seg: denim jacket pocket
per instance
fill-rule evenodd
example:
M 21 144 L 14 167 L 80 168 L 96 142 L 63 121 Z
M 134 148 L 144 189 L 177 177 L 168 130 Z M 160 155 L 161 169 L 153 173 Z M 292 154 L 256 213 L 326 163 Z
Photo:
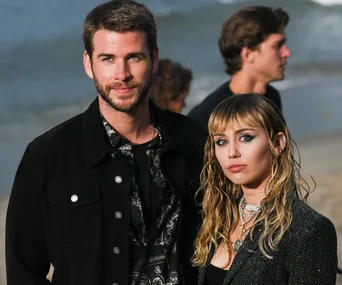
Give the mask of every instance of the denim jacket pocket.
M 90 234 L 93 229 L 94 224 L 94 216 L 98 216 L 99 210 L 100 193 L 99 186 L 95 184 L 84 182 L 73 182 L 72 184 L 54 183 L 50 183 L 47 189 L 47 195 L 49 207 L 48 212 L 48 221 L 47 221 L 50 234 L 52 234 L 52 240 L 65 246 L 80 247 L 88 247 L 90 242 Z

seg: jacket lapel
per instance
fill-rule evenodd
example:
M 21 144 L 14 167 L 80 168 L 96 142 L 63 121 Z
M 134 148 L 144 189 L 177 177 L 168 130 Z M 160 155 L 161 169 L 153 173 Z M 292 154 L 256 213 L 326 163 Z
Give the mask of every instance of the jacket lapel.
M 204 283 L 206 273 L 207 269 L 207 266 L 201 266 L 200 268 L 199 266 L 198 277 L 198 285 L 203 285 Z
M 260 224 L 254 229 L 253 236 L 253 241 L 250 236 L 250 235 L 247 236 L 241 247 L 238 251 L 229 270 L 228 270 L 224 280 L 223 285 L 225 285 L 230 284 L 234 277 L 244 266 L 250 256 L 257 250 L 258 246 L 258 241 L 263 229 L 263 228 L 262 224 Z
M 203 266 L 199 267 L 198 276 L 198 285 L 203 285 L 204 283 L 207 270 L 208 267 L 214 255 L 214 251 L 213 248 L 209 251 L 207 262 L 205 266 Z

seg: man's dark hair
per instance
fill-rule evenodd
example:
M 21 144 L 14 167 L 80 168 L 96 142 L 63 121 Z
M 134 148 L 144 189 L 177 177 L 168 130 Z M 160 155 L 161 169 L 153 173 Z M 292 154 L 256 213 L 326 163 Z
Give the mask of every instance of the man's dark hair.
M 92 57 L 93 49 L 93 36 L 97 31 L 102 29 L 121 33 L 126 32 L 139 31 L 145 33 L 151 56 L 152 56 L 154 50 L 157 45 L 157 34 L 156 25 L 153 14 L 151 12 L 145 5 L 136 2 L 132 0 L 113 0 L 99 5 L 89 12 L 84 22 L 83 29 L 83 40 L 85 49 L 91 58 Z
M 280 8 L 273 8 L 262 6 L 249 6 L 238 11 L 234 14 L 223 24 L 219 41 L 219 47 L 226 66 L 226 72 L 229 74 L 233 74 L 242 69 L 242 65 L 240 55 L 242 48 L 246 47 L 252 50 L 257 49 L 260 44 L 271 34 L 278 33 L 283 33 L 286 26 L 289 20 L 288 14 Z

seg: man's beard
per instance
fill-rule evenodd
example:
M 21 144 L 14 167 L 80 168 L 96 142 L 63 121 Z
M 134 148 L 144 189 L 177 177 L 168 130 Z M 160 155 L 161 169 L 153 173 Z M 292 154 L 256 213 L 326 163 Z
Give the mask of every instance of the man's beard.
M 94 73 L 94 82 L 98 93 L 105 102 L 116 111 L 127 113 L 131 113 L 132 112 L 145 101 L 152 81 L 152 71 L 150 75 L 144 84 L 140 84 L 134 81 L 126 82 L 120 82 L 114 83 L 110 85 L 100 85 Z M 128 104 L 123 103 L 121 104 L 115 102 L 115 98 L 111 98 L 110 94 L 111 90 L 117 88 L 136 88 L 136 93 L 129 96 L 134 96 L 135 100 Z

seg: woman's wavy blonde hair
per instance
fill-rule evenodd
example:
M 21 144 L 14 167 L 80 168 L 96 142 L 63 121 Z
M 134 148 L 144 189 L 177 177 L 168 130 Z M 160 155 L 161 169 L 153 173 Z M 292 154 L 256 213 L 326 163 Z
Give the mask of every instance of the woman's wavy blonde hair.
M 205 147 L 204 167 L 201 173 L 201 186 L 197 194 L 202 197 L 203 221 L 195 242 L 195 252 L 192 260 L 195 265 L 202 266 L 208 262 L 209 252 L 216 251 L 220 244 L 227 248 L 230 256 L 227 265 L 231 262 L 233 246 L 230 240 L 230 236 L 239 223 L 238 203 L 242 196 L 241 186 L 233 183 L 225 176 L 215 156 L 215 145 L 213 137 L 215 133 L 225 131 L 227 127 L 241 121 L 252 127 L 261 127 L 266 133 L 269 140 L 270 151 L 272 156 L 271 177 L 266 186 L 266 196 L 262 202 L 262 211 L 253 225 L 263 222 L 265 229 L 258 240 L 259 248 L 267 258 L 272 258 L 271 252 L 276 250 L 285 233 L 289 229 L 292 219 L 292 203 L 296 199 L 306 200 L 309 193 L 309 185 L 299 176 L 300 165 L 294 158 L 294 149 L 290 134 L 285 121 L 279 109 L 266 97 L 250 93 L 232 96 L 219 104 L 210 116 L 208 124 L 209 135 Z M 279 156 L 275 148 L 279 142 L 277 135 L 280 131 L 286 136 L 287 145 Z M 253 238 L 253 227 L 249 233 Z

